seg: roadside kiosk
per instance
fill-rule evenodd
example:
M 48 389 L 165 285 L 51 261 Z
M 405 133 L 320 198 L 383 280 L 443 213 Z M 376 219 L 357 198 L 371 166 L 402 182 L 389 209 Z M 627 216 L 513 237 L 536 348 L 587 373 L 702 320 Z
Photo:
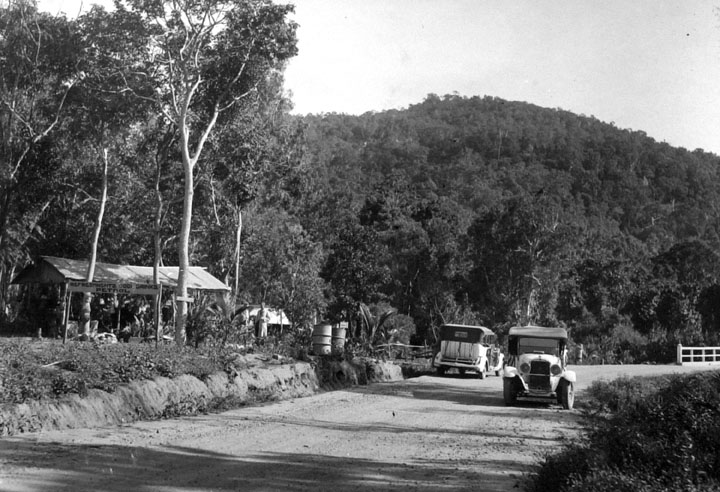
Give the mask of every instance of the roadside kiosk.
M 174 290 L 177 286 L 179 267 L 158 267 L 156 273 L 154 267 L 112 264 L 97 262 L 92 283 L 86 281 L 88 262 L 84 260 L 76 260 L 47 256 L 42 256 L 39 261 L 27 266 L 12 280 L 11 284 L 26 285 L 36 284 L 57 286 L 64 305 L 62 316 L 63 340 L 66 340 L 70 313 L 71 297 L 74 293 L 151 296 L 156 329 L 159 325 L 159 305 L 165 289 Z M 187 275 L 188 290 L 222 293 L 229 292 L 230 288 L 202 267 L 190 267 Z M 156 330 L 156 338 L 160 331 Z

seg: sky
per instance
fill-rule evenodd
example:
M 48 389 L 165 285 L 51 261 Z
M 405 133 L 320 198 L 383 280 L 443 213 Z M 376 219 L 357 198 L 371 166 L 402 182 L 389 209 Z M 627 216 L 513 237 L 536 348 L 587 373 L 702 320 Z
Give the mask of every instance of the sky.
M 291 18 L 298 23 L 298 56 L 291 60 L 286 71 L 286 88 L 297 114 L 338 113 L 358 114 L 389 109 L 400 109 L 422 102 L 427 95 L 491 96 L 589 115 L 622 128 L 645 131 L 653 139 L 691 150 L 698 148 L 720 154 L 720 0 L 294 0 L 295 13 Z M 79 9 L 80 0 L 39 0 L 42 10 L 73 12 Z

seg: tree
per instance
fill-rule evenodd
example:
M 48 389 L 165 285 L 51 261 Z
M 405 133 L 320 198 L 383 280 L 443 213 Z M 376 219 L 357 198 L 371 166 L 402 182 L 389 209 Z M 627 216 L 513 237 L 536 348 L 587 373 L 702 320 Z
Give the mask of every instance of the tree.
M 359 304 L 375 302 L 383 298 L 382 289 L 389 279 L 389 270 L 384 264 L 387 253 L 378 235 L 372 228 L 363 226 L 354 222 L 346 222 L 339 225 L 336 238 L 330 245 L 330 252 L 322 272 L 323 277 L 332 288 L 332 298 L 329 308 L 329 317 L 337 321 L 344 320 L 350 321 L 351 316 L 355 313 Z
M 573 337 L 576 342 L 581 342 L 585 336 L 610 336 L 615 326 L 621 308 L 636 288 L 633 277 L 639 266 L 647 262 L 642 244 L 626 236 L 615 234 L 604 236 L 598 231 L 577 242 L 578 248 L 581 252 L 573 263 L 560 278 L 558 289 L 557 318 L 573 330 Z
M 572 250 L 570 242 L 572 226 L 567 223 L 559 205 L 548 198 L 540 197 L 520 196 L 509 200 L 503 207 L 489 212 L 474 222 L 468 232 L 468 244 L 469 258 L 473 265 L 468 276 L 467 292 L 474 305 L 478 307 L 493 324 L 513 320 L 517 323 L 554 323 L 558 280 L 563 268 L 564 259 Z
M 274 5 L 266 0 L 209 1 L 205 0 L 129 0 L 116 2 L 116 8 L 128 15 L 137 15 L 146 21 L 151 35 L 144 74 L 155 83 L 156 95 L 153 99 L 158 108 L 178 129 L 180 150 L 184 172 L 184 195 L 183 216 L 178 246 L 179 268 L 177 295 L 176 343 L 183 344 L 185 340 L 185 319 L 187 312 L 187 278 L 189 266 L 189 248 L 193 207 L 195 171 L 207 142 L 221 117 L 234 107 L 255 96 L 259 87 L 273 71 L 282 69 L 284 62 L 296 54 L 296 25 L 285 18 L 294 8 L 289 5 Z M 126 3 L 132 12 L 123 10 Z M 135 71 L 127 66 L 127 73 Z
M 7 7 L 0 7 L 0 287 L 4 293 L 4 287 L 9 281 L 8 268 L 26 259 L 24 248 L 29 236 L 39 233 L 38 222 L 48 208 L 56 194 L 52 188 L 52 182 L 60 168 L 52 150 L 52 136 L 59 128 L 66 109 L 66 97 L 81 76 L 76 63 L 79 50 L 79 38 L 75 24 L 63 18 L 37 12 L 34 2 L 23 0 L 11 0 Z M 4 307 L 4 294 L 1 301 L 0 308 Z
M 252 218 L 248 234 L 243 246 L 244 256 L 242 270 L 246 279 L 251 280 L 243 287 L 243 294 L 250 299 L 256 299 L 282 309 L 287 313 L 294 326 L 309 326 L 318 312 L 324 309 L 324 283 L 319 274 L 324 260 L 324 251 L 321 245 L 312 240 L 307 232 L 288 215 L 280 211 L 268 210 Z
M 287 192 L 295 194 L 301 192 L 293 183 L 289 183 L 301 165 L 299 138 L 302 130 L 297 119 L 288 116 L 289 103 L 282 94 L 282 80 L 277 73 L 277 79 L 268 81 L 264 88 L 258 88 L 258 96 L 253 103 L 236 108 L 231 117 L 219 127 L 215 138 L 210 140 L 206 161 L 198 180 L 198 201 L 197 214 L 201 219 L 198 231 L 214 240 L 207 242 L 203 260 L 215 267 L 214 272 L 234 287 L 232 292 L 238 292 L 241 273 L 241 253 L 245 212 L 262 208 L 266 206 L 288 208 Z M 228 234 L 229 229 L 234 229 L 235 235 Z
M 73 117 L 64 125 L 74 145 L 65 147 L 69 150 L 68 159 L 86 165 L 101 175 L 101 183 L 98 201 L 99 205 L 90 243 L 89 257 L 86 281 L 92 282 L 98 254 L 98 247 L 108 198 L 110 160 L 116 161 L 115 166 L 119 164 L 117 156 L 124 145 L 133 125 L 144 120 L 148 104 L 142 99 L 136 102 L 125 89 L 127 78 L 117 71 L 117 66 L 134 66 L 142 61 L 144 43 L 142 37 L 126 38 L 123 34 L 125 29 L 139 29 L 136 17 L 127 19 L 117 12 L 109 13 L 97 6 L 78 20 L 78 28 L 84 48 L 77 60 L 82 77 L 69 94 L 68 103 L 73 110 Z M 85 310 L 89 315 L 91 294 L 87 293 L 85 297 Z M 89 335 L 89 323 L 85 323 L 84 335 Z M 88 197 L 93 195 L 92 190 L 84 190 Z M 142 87 L 139 83 L 133 83 L 139 92 Z M 147 94 L 150 88 L 147 84 L 143 90 Z

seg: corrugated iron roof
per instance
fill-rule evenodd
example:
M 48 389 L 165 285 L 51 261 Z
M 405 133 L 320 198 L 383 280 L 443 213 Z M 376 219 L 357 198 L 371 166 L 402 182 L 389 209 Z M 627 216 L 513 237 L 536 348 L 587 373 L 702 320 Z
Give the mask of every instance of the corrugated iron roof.
M 11 283 L 18 284 L 41 283 L 64 283 L 70 280 L 84 281 L 87 274 L 88 262 L 84 260 L 76 260 L 47 256 L 43 256 L 40 262 L 27 267 L 16 276 Z M 143 284 L 153 284 L 153 267 L 126 265 L 120 265 L 97 262 L 93 279 L 96 282 L 117 282 Z M 188 289 L 218 291 L 230 291 L 229 287 L 208 272 L 204 267 L 189 267 L 187 278 L 187 285 Z M 159 283 L 164 286 L 176 287 L 179 267 L 160 267 L 158 273 Z

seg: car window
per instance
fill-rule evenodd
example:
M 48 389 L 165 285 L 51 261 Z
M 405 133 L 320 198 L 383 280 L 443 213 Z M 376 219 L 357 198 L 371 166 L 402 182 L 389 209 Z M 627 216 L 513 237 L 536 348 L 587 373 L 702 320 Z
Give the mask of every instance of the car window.
M 518 354 L 533 353 L 537 353 L 550 354 L 555 356 L 559 356 L 558 341 L 553 339 L 535 338 L 522 338 L 518 340 Z

